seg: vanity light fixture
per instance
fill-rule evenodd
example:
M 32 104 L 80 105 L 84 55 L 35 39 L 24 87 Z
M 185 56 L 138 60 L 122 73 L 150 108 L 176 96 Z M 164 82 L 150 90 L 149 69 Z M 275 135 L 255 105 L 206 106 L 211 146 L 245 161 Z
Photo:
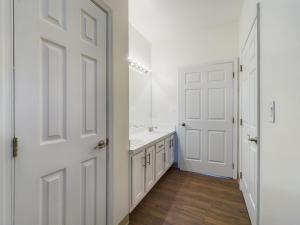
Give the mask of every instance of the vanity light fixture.
M 128 60 L 129 66 L 143 73 L 148 74 L 150 72 L 152 71 L 147 67 L 138 62 L 137 61 L 130 58 L 128 58 Z

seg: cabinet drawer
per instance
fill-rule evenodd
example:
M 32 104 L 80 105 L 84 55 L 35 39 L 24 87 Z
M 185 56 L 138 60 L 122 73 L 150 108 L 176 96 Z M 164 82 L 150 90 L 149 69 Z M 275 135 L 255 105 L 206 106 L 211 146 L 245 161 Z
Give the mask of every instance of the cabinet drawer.
M 164 149 L 165 146 L 164 141 L 165 140 L 158 142 L 156 145 L 156 151 L 157 153 Z

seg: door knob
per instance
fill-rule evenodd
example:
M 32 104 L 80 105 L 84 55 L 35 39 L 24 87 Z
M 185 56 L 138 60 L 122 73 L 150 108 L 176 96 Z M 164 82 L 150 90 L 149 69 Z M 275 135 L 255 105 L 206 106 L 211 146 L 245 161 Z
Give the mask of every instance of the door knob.
M 250 135 L 248 135 L 248 140 L 251 142 L 255 142 L 257 145 L 258 141 L 258 138 L 257 137 L 253 138 L 250 137 Z
M 105 146 L 106 148 L 106 142 L 103 140 L 102 140 L 98 142 L 97 146 L 94 147 L 95 150 L 104 148 Z
M 186 126 L 186 123 L 184 123 L 180 124 L 184 127 Z

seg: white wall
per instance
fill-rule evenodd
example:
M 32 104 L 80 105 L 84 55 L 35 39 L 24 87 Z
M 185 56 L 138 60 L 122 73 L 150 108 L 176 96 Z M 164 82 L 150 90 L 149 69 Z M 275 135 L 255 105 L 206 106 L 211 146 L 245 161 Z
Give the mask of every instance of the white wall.
M 150 126 L 152 119 L 152 110 L 151 103 L 152 99 L 151 92 L 151 73 L 145 74 L 130 67 L 129 72 L 129 121 L 130 126 L 132 131 L 136 130 L 131 126 Z M 151 69 L 151 45 L 149 41 L 144 38 L 135 28 L 130 25 L 129 28 L 129 57 L 134 60 Z
M 2 225 L 4 222 L 4 217 L 3 213 L 4 205 L 4 199 L 3 201 L 4 195 L 4 184 L 3 186 L 4 178 L 4 170 L 5 168 L 3 164 L 3 160 L 1 160 L 0 165 L 0 215 L 0 224 Z M 0 45 L 1 43 L 0 52 L 0 68 L 2 68 L 2 70 L 0 73 L 0 106 L 4 106 L 3 100 L 4 100 L 3 96 L 4 92 L 3 93 L 4 88 L 3 79 L 3 49 L 3 45 L 2 34 L 0 37 Z M 4 141 L 3 137 L 4 125 L 3 126 L 4 118 L 4 114 L 3 107 L 0 107 L 0 149 L 4 149 Z M 3 3 L 1 0 L 0 5 L 0 34 L 4 33 L 3 32 L 3 23 L 4 19 L 3 14 Z M 3 151 L 0 151 L 0 158 L 3 158 Z
M 152 66 L 151 65 L 151 43 L 136 29 L 130 24 L 129 27 L 129 57 L 133 59 L 138 60 L 138 62 L 148 67 Z
M 173 37 L 172 40 L 155 42 L 152 43 L 152 56 L 153 78 L 153 124 L 160 125 L 173 125 L 177 124 L 178 112 L 178 69 L 183 66 L 194 64 L 201 64 L 220 60 L 237 58 L 238 54 L 238 21 L 230 24 L 226 24 L 221 27 L 216 27 L 205 30 L 199 30 L 195 29 L 194 32 L 189 34 L 183 33 L 179 30 L 177 32 L 178 35 Z
M 112 219 L 111 224 L 116 225 L 129 213 L 129 168 L 128 161 L 129 141 L 128 143 L 129 135 L 128 127 L 129 125 L 129 85 L 128 64 L 127 60 L 128 54 L 128 31 L 129 27 L 128 22 L 128 0 L 104 0 L 112 10 L 113 31 L 113 97 L 114 101 L 113 108 L 113 115 L 114 120 L 113 125 L 113 164 L 113 174 L 112 181 L 113 185 L 112 196 L 110 196 L 112 203 Z
M 261 192 L 260 225 L 295 225 L 300 224 L 299 208 L 300 196 L 300 181 L 299 176 L 300 166 L 299 162 L 300 158 L 300 148 L 299 144 L 300 136 L 299 128 L 300 122 L 300 76 L 299 72 L 300 52 L 300 19 L 299 15 L 300 7 L 300 0 L 261 0 L 261 7 L 261 103 L 261 147 L 260 151 L 261 157 L 261 175 L 260 184 Z M 242 15 L 240 34 L 240 46 L 242 46 L 245 40 L 246 34 L 255 15 L 255 0 L 246 0 Z M 267 106 L 274 99 L 276 103 L 276 123 L 272 124 L 268 122 L 268 111 Z

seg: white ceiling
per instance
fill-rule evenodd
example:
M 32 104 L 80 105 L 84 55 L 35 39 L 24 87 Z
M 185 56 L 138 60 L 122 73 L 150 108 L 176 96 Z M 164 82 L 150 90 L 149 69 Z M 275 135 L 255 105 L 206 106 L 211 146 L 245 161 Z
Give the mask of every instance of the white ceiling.
M 176 36 L 181 36 L 191 34 L 196 30 L 200 30 L 207 29 L 238 21 L 243 0 L 129 0 L 129 22 L 150 41 L 167 40 Z

